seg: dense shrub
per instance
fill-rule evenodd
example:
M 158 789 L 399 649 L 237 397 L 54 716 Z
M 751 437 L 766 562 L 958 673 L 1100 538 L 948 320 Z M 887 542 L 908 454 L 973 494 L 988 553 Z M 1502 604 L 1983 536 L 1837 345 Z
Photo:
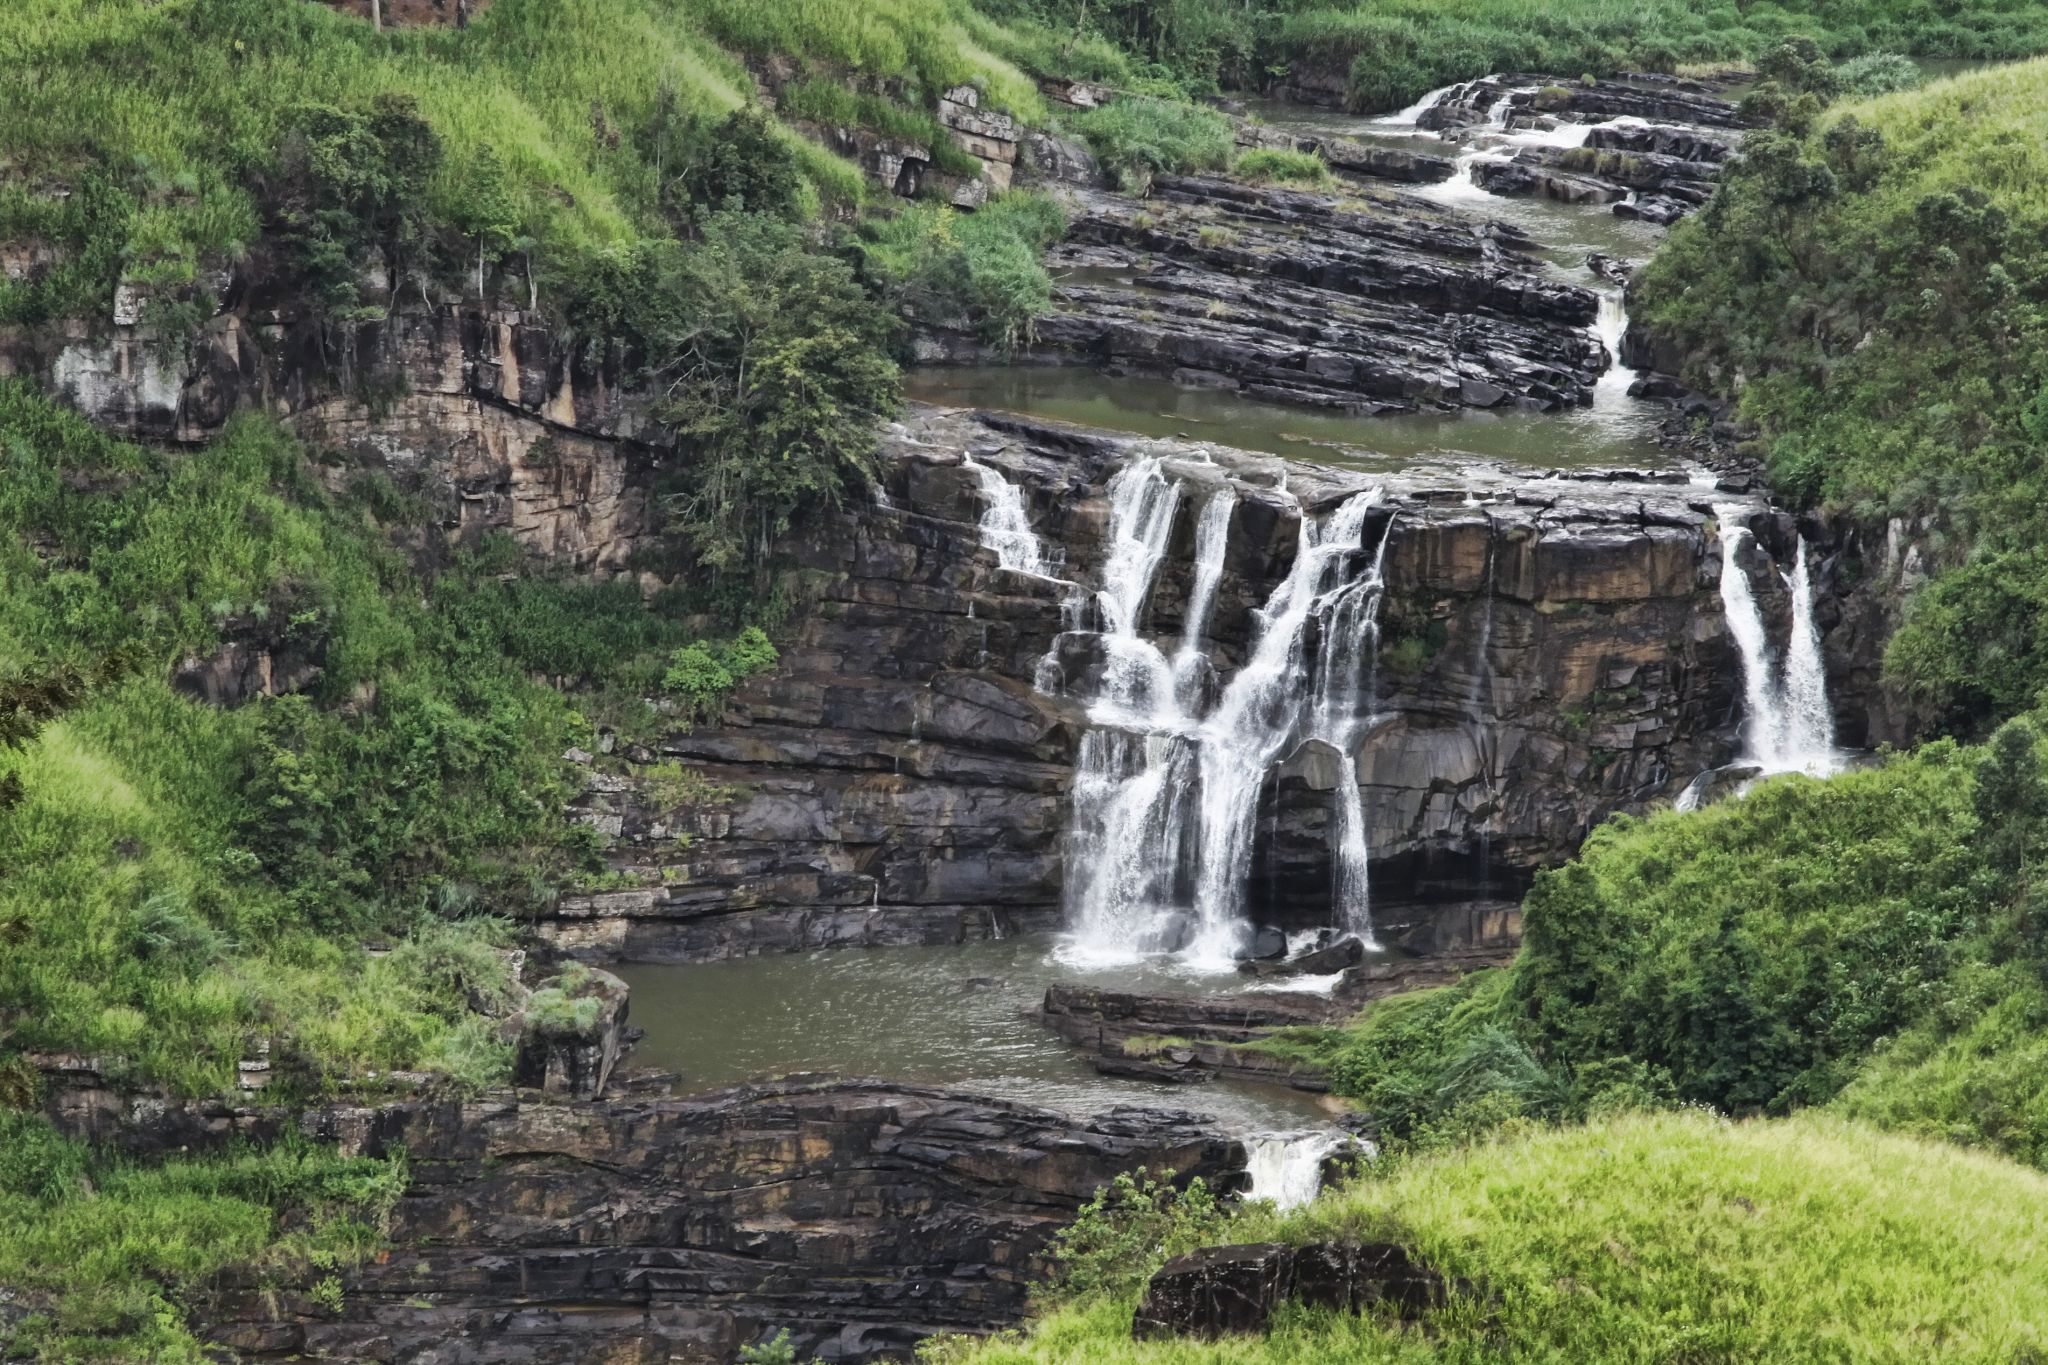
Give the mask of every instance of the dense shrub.
M 1947 80 L 1861 105 L 1837 105 L 1806 134 L 1760 133 L 1706 210 L 1681 224 L 1638 280 L 1636 316 L 1680 347 L 1692 383 L 1741 396 L 1743 412 L 1763 430 L 1772 474 L 1782 489 L 1863 515 L 1924 517 L 1936 583 L 1920 594 L 1887 658 L 1892 677 L 1919 697 L 1935 721 L 1967 735 L 2031 703 L 2048 678 L 2040 637 L 2042 507 L 2048 503 L 2048 267 L 2035 247 L 2048 215 L 2040 190 L 2048 158 L 2033 131 L 2048 105 L 2048 63 L 2036 62 Z
M 869 268 L 910 316 L 943 323 L 966 323 L 987 342 L 1007 351 L 1029 341 L 1033 322 L 1050 308 L 1053 287 L 1042 262 L 1043 253 L 1065 230 L 1064 214 L 1056 202 L 1043 194 L 1012 192 L 970 215 L 940 205 L 920 204 L 869 226 L 862 246 Z
M 1291 185 L 1314 188 L 1328 185 L 1333 178 L 1327 164 L 1317 154 L 1282 150 L 1263 149 L 1246 152 L 1238 156 L 1231 167 L 1237 176 L 1254 183 Z
M 1155 174 L 1222 169 L 1229 164 L 1234 148 L 1234 133 L 1228 120 L 1212 110 L 1186 103 L 1150 98 L 1126 98 L 1074 117 L 1073 127 L 1085 137 L 1106 166 L 1113 170 L 1127 190 L 1142 190 Z

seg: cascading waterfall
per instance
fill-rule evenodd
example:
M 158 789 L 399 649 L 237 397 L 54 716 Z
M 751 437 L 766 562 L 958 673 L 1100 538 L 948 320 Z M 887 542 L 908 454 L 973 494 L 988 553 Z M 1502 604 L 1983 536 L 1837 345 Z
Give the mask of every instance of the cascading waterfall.
M 977 475 L 987 505 L 978 526 L 984 545 L 996 554 L 1001 567 L 1043 578 L 1053 577 L 1043 556 L 1039 541 L 1031 526 L 1020 489 L 995 469 L 968 458 L 964 464 Z
M 1270 1201 L 1283 1211 L 1310 1203 L 1321 1190 L 1323 1162 L 1354 1139 L 1340 1131 L 1263 1135 L 1246 1139 L 1246 1171 L 1250 1181 L 1245 1198 Z
M 1597 411 L 1610 409 L 1627 399 L 1629 389 L 1636 378 L 1636 371 L 1621 363 L 1622 341 L 1627 329 L 1628 321 L 1622 287 L 1617 285 L 1599 291 L 1599 309 L 1592 332 L 1609 356 L 1609 363 L 1597 379 L 1593 393 L 1593 408 Z
M 1353 495 L 1321 524 L 1303 515 L 1293 568 L 1259 612 L 1252 654 L 1228 685 L 1199 732 L 1201 775 L 1197 822 L 1193 941 L 1185 954 L 1195 965 L 1227 967 L 1241 946 L 1245 892 L 1249 875 L 1259 791 L 1271 767 L 1297 740 L 1304 719 L 1301 687 L 1309 622 L 1343 601 L 1349 585 L 1331 583 L 1345 557 L 1360 548 L 1365 517 L 1380 495 L 1377 489 Z
M 1459 82 L 1432 90 L 1410 105 L 1394 113 L 1374 120 L 1377 125 L 1388 127 L 1415 127 L 1421 115 L 1463 84 Z
M 1809 575 L 1809 551 L 1802 536 L 1798 543 L 1794 569 L 1788 581 L 1793 607 L 1792 631 L 1786 657 L 1785 684 L 1788 744 L 1805 768 L 1819 761 L 1833 765 L 1834 735 L 1832 710 L 1828 699 L 1819 627 L 1815 618 L 1813 592 Z
M 1321 521 L 1303 516 L 1294 564 L 1257 614 L 1251 654 L 1202 715 L 1207 661 L 1200 650 L 1220 580 L 1236 498 L 1227 488 L 1212 492 L 1197 516 L 1191 598 L 1173 661 L 1139 633 L 1144 610 L 1180 502 L 1180 489 L 1155 457 L 1139 457 L 1111 479 L 1109 548 L 1098 595 L 1104 668 L 1079 755 L 1068 839 L 1068 955 L 1086 961 L 1125 960 L 1178 947 L 1197 966 L 1227 967 L 1240 946 L 1259 792 L 1274 765 L 1304 739 L 1321 739 L 1349 755 L 1359 724 L 1361 655 L 1376 641 L 1380 580 L 1378 559 L 1361 575 L 1354 570 L 1367 515 L 1378 499 L 1377 489 L 1354 495 Z M 1353 771 L 1343 786 L 1353 814 L 1335 849 L 1344 924 L 1369 932 L 1364 875 L 1368 847 Z M 1321 654 L 1309 660 L 1310 622 L 1320 625 Z
M 1768 630 L 1751 583 L 1739 562 L 1740 545 L 1751 533 L 1734 523 L 1741 509 L 1726 505 L 1714 508 L 1721 525 L 1722 553 L 1721 595 L 1728 626 L 1741 655 L 1746 707 L 1744 760 L 1768 772 L 1803 771 L 1822 775 L 1838 766 L 1832 743 L 1832 725 L 1804 542 L 1800 540 L 1794 571 L 1787 580 L 1793 603 L 1793 624 L 1782 666 L 1770 645 Z

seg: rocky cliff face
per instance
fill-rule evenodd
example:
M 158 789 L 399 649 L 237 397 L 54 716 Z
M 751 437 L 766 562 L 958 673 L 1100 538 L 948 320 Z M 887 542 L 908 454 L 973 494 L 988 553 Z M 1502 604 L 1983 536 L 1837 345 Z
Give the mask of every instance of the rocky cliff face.
M 987 500 L 966 455 L 1017 483 L 1062 577 L 1095 582 L 1107 519 L 1106 480 L 1138 448 L 1179 458 L 1191 478 L 1230 479 L 1239 499 L 1208 642 L 1226 671 L 1244 658 L 1254 613 L 1290 565 L 1299 517 L 1370 484 L 1382 485 L 1388 540 L 1378 720 L 1358 747 L 1374 861 L 1374 915 L 1384 935 L 1425 952 L 1512 943 L 1519 927 L 1513 905 L 1534 869 L 1563 860 L 1597 819 L 1673 796 L 1693 774 L 1734 757 L 1740 708 L 1740 661 L 1722 620 L 1714 505 L 1735 505 L 1765 545 L 1787 553 L 1795 529 L 1753 497 L 1690 487 L 1679 474 L 1544 475 L 1462 466 L 1369 476 L 1170 442 L 1136 442 L 994 416 L 917 410 L 885 440 L 885 502 L 847 511 L 832 534 L 800 549 L 820 596 L 784 650 L 785 667 L 741 690 L 724 725 L 666 737 L 595 777 L 583 814 L 615 839 L 613 859 L 642 886 L 567 900 L 543 933 L 579 956 L 690 959 L 829 944 L 951 941 L 1058 922 L 1062 888 L 1061 846 L 1075 751 L 1087 724 L 1074 687 L 1036 688 L 1049 653 L 1077 681 L 1088 663 L 1070 656 L 1060 583 L 1000 568 L 977 528 Z M 1284 925 L 1325 923 L 1330 913 L 1330 828 L 1338 756 L 1311 745 L 1286 760 L 1264 795 L 1252 888 L 1257 914 Z M 1193 510 L 1183 509 L 1147 614 L 1158 635 L 1178 634 L 1191 586 Z M 639 774 L 661 759 L 683 762 L 725 791 L 720 800 L 678 809 L 650 805 Z M 1782 592 L 1763 605 L 1781 623 L 1791 610 Z
M 1115 1174 L 1144 1165 L 1231 1190 L 1241 1183 L 1245 1151 L 1186 1113 L 1122 1108 L 1088 1121 L 957 1093 L 871 1081 L 790 1081 L 684 1100 L 629 1096 L 571 1105 L 515 1096 L 326 1107 L 295 1116 L 274 1109 L 182 1108 L 91 1089 L 61 1090 L 53 1105 L 66 1129 L 145 1152 L 272 1136 L 286 1123 L 356 1154 L 406 1150 L 412 1182 L 394 1210 L 390 1252 L 346 1275 L 340 1308 L 313 1298 L 310 1283 L 265 1289 L 253 1277 L 216 1284 L 196 1314 L 234 1358 L 551 1365 L 606 1361 L 724 1362 L 786 1327 L 801 1358 L 851 1362 L 906 1355 L 916 1340 L 938 1331 L 983 1330 L 1019 1319 L 1050 1235 Z

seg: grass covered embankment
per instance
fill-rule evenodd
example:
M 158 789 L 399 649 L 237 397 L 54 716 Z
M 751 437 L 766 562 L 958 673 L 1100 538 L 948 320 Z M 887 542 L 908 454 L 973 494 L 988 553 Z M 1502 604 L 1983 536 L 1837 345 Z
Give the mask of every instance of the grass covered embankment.
M 1461 0 L 1453 5 L 1432 0 L 1261 0 L 1224 6 L 1204 0 L 1143 0 L 1107 6 L 1080 0 L 980 0 L 986 10 L 1030 33 L 1046 29 L 1063 36 L 1053 51 L 1094 52 L 1082 39 L 1099 37 L 1128 57 L 1120 65 L 1097 60 L 1097 74 L 1114 80 L 1170 80 L 1191 89 L 1257 89 L 1293 64 L 1341 78 L 1352 107 L 1367 111 L 1396 109 L 1432 88 L 1501 71 L 1607 75 L 1623 70 L 1661 71 L 1753 61 L 1787 36 L 1810 37 L 1835 59 L 1888 50 L 1918 56 L 1998 60 L 2048 52 L 2048 12 L 2020 0 L 1962 0 L 1938 7 L 1897 0 L 1790 0 L 1734 6 L 1699 0 L 1587 0 Z
M 1249 1213 L 1226 1225 L 1222 1241 L 1398 1240 L 1445 1274 L 1470 1279 L 1484 1294 L 1431 1313 L 1420 1331 L 1366 1315 L 1285 1313 L 1269 1335 L 1211 1342 L 1130 1340 L 1135 1283 L 1059 1308 L 1020 1337 L 946 1351 L 948 1365 L 1360 1365 L 1365 1362 L 1642 1362 L 1675 1360 L 1897 1362 L 1932 1358 L 1961 1365 L 2007 1365 L 2048 1347 L 2048 1243 L 2038 1233 L 2048 1202 L 2048 1178 L 2008 1162 L 1817 1115 L 1739 1123 L 1695 1111 L 1608 1117 L 1571 1129 L 1518 1132 L 1407 1162 L 1391 1175 L 1354 1184 L 1286 1217 Z
M 2048 258 L 2039 249 L 2048 218 L 2048 60 L 1962 75 L 1878 100 L 1833 106 L 1811 126 L 1760 134 L 1705 211 L 1679 225 L 1638 283 L 1635 314 L 1684 354 L 1686 378 L 1702 388 L 1739 395 L 1743 414 L 1759 426 L 1774 482 L 1787 493 L 1873 518 L 1918 517 L 1936 580 L 1915 598 L 1886 664 L 1936 725 L 1968 734 L 2033 705 L 2048 676 L 2048 559 L 2040 548 L 2048 520 Z

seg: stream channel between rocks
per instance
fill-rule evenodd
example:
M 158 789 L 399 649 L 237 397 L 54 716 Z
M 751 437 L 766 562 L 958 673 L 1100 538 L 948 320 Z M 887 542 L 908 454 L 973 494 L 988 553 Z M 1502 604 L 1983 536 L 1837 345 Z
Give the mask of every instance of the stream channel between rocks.
M 830 1072 L 960 1086 L 969 1091 L 1084 1115 L 1131 1103 L 1201 1112 L 1252 1149 L 1253 1193 L 1291 1203 L 1314 1192 L 1316 1164 L 1333 1143 L 1332 1102 L 1303 1091 L 1221 1079 L 1191 1089 L 1099 1075 L 1088 1059 L 1032 1017 L 1050 984 L 1062 983 L 1156 994 L 1206 995 L 1241 992 L 1257 983 L 1234 972 L 1199 974 L 1168 960 L 1093 969 L 1058 960 L 1046 935 L 945 946 L 830 950 L 693 965 L 638 965 L 618 969 L 632 987 L 632 1021 L 647 1032 L 632 1060 L 678 1074 L 684 1093 L 799 1072 Z M 1268 129 L 1458 157 L 1452 180 L 1403 190 L 1461 214 L 1513 224 L 1540 244 L 1526 259 L 1547 276 L 1593 291 L 1603 303 L 1595 331 L 1612 361 L 1588 404 L 1556 412 L 1424 412 L 1366 418 L 1071 365 L 973 366 L 912 371 L 906 396 L 931 405 L 986 408 L 1147 437 L 1179 437 L 1320 464 L 1389 472 L 1420 460 L 1467 459 L 1532 468 L 1672 468 L 1676 461 L 1655 439 L 1666 408 L 1626 396 L 1632 373 L 1620 365 L 1621 285 L 1588 267 L 1592 254 L 1640 265 L 1661 238 L 1661 229 L 1614 215 L 1606 203 L 1570 205 L 1542 197 L 1496 197 L 1470 179 L 1475 161 L 1508 159 L 1521 147 L 1578 145 L 1586 125 L 1565 123 L 1552 130 L 1461 129 L 1447 138 L 1401 123 L 1265 102 L 1252 111 Z

